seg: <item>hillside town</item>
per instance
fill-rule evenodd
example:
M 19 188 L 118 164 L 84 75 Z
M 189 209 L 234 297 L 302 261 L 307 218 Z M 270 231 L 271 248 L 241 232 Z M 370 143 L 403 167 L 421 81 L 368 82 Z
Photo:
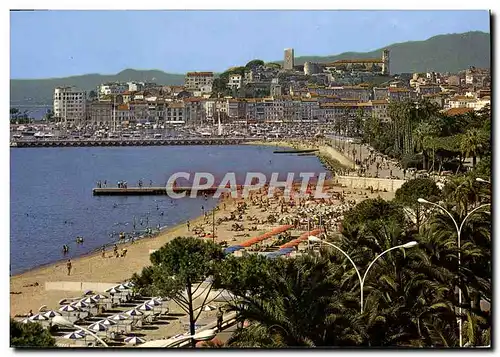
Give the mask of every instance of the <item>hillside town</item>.
M 217 124 L 244 124 L 293 122 L 297 123 L 342 122 L 347 126 L 358 118 L 375 118 L 383 122 L 391 121 L 387 109 L 391 102 L 426 99 L 436 104 L 450 116 L 480 110 L 491 103 L 491 77 L 489 69 L 470 68 L 458 73 L 410 73 L 390 74 L 390 51 L 384 50 L 380 59 L 363 59 L 341 60 L 330 63 L 307 63 L 295 66 L 293 49 L 285 49 L 283 66 L 258 60 L 251 61 L 244 67 L 235 67 L 219 75 L 212 72 L 186 72 L 184 86 L 172 86 L 141 82 L 105 83 L 89 92 L 73 87 L 59 87 L 54 89 L 53 111 L 50 115 L 51 120 L 70 128 L 90 126 L 94 128 L 106 127 L 113 131 L 147 124 L 159 128 L 175 125 L 195 126 Z

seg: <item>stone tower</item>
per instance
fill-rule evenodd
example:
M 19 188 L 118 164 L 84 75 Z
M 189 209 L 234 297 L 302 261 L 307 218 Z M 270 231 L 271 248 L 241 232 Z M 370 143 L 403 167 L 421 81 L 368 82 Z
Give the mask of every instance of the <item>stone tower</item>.
M 284 63 L 283 68 L 286 70 L 292 70 L 294 66 L 294 52 L 293 48 L 286 48 L 284 52 Z
M 382 74 L 385 75 L 390 75 L 390 51 L 387 49 L 386 48 L 383 52 L 382 57 L 383 64 L 382 65 Z

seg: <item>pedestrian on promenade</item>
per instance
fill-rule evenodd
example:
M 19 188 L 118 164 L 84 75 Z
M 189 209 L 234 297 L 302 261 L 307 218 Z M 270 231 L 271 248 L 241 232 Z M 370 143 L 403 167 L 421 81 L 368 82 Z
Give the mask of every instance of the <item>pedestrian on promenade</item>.
M 153 182 L 154 181 L 150 180 L 150 187 L 152 187 Z
M 71 274 L 72 264 L 70 259 L 68 259 L 67 263 L 68 277 Z
M 221 307 L 219 307 L 217 314 L 217 330 L 221 332 L 223 320 L 223 312 Z
M 107 180 L 104 180 L 104 187 L 107 187 Z

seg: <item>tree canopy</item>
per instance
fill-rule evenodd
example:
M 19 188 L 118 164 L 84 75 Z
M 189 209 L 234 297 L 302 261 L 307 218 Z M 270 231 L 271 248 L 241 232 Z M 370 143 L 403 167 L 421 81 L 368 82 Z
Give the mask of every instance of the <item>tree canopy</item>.
M 10 322 L 10 343 L 11 347 L 20 348 L 38 348 L 55 347 L 55 339 L 51 335 L 49 331 L 43 328 L 41 324 L 37 323 L 30 323 L 24 324 L 11 319 Z
M 251 69 L 249 68 L 254 68 L 265 65 L 264 64 L 264 61 L 263 61 L 259 59 L 256 59 L 252 60 L 245 65 L 245 67 Z
M 209 300 L 212 284 L 204 280 L 216 273 L 217 265 L 225 258 L 220 246 L 210 241 L 205 241 L 191 237 L 177 237 L 153 253 L 150 258 L 152 265 L 143 269 L 141 274 L 134 274 L 132 278 L 139 292 L 153 296 L 159 296 L 171 298 L 189 315 L 190 327 L 190 333 L 194 335 L 195 329 L 194 325 L 203 310 L 203 306 L 209 303 Z M 194 301 L 198 298 L 202 300 L 200 312 L 195 312 Z M 193 346 L 196 341 L 192 340 Z M 196 293 L 201 289 L 200 294 Z

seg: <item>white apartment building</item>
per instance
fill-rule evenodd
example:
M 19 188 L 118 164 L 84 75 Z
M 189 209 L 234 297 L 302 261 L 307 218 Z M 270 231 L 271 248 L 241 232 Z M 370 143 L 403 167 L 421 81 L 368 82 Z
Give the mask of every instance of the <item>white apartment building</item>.
M 233 74 L 229 76 L 228 87 L 232 89 L 240 89 L 242 85 L 243 79 L 243 77 L 239 74 Z
M 144 88 L 144 83 L 140 82 L 127 82 L 128 87 L 128 91 L 134 92 L 143 90 Z
M 115 95 L 122 94 L 127 91 L 129 91 L 129 84 L 117 83 L 107 83 L 99 85 L 98 94 L 100 100 L 103 96 L 110 95 Z
M 208 85 L 212 86 L 214 79 L 214 72 L 187 72 L 185 79 L 185 88 L 189 90 L 200 90 L 202 86 Z
M 490 105 L 490 99 L 486 97 L 479 99 L 475 97 L 469 96 L 455 96 L 450 98 L 445 108 L 470 108 L 476 111 L 481 109 L 485 107 L 486 105 Z
M 54 91 L 53 103 L 54 117 L 65 122 L 80 122 L 86 119 L 86 92 L 75 88 L 76 87 L 56 87 Z
M 184 124 L 185 122 L 184 111 L 184 103 L 172 102 L 167 105 L 165 112 L 165 122 L 168 124 Z

